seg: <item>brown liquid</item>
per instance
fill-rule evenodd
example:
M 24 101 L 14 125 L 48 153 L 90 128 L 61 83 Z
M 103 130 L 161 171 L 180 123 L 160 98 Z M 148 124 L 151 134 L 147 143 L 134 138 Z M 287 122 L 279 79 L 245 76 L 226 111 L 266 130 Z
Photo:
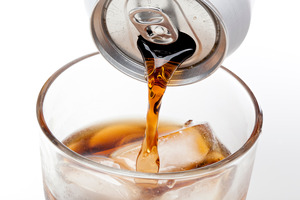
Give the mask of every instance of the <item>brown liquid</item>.
M 129 121 L 115 121 L 111 123 L 95 125 L 75 133 L 66 138 L 63 142 L 66 146 L 77 153 L 87 157 L 96 162 L 110 166 L 130 170 L 135 170 L 136 166 L 126 163 L 128 160 L 135 161 L 138 155 L 140 147 L 145 135 L 146 125 L 144 121 L 135 120 Z M 161 151 L 163 159 L 162 162 L 164 168 L 162 168 L 163 172 L 183 171 L 196 168 L 202 167 L 219 161 L 231 154 L 218 140 L 213 134 L 208 125 L 203 124 L 191 125 L 188 121 L 184 126 L 165 122 L 160 122 L 158 129 L 158 148 L 168 149 L 167 153 Z M 172 145 L 173 142 L 177 144 L 180 140 L 181 147 L 184 149 L 191 145 L 197 145 L 197 147 L 192 148 L 192 151 L 186 152 L 185 155 L 176 155 L 176 150 L 177 146 Z M 193 160 L 183 164 L 179 163 L 184 159 L 195 153 L 196 153 L 197 157 L 204 157 L 199 160 L 193 156 Z M 176 157 L 180 159 L 180 161 L 172 158 Z M 181 140 L 187 140 L 188 144 L 187 143 Z
M 114 121 L 110 123 L 96 125 L 74 133 L 64 140 L 64 144 L 74 151 L 98 163 L 112 167 L 135 171 L 135 161 L 145 134 L 146 126 L 145 121 L 134 119 L 131 121 Z M 193 125 L 188 121 L 184 126 L 160 121 L 158 129 L 158 145 L 161 158 L 161 168 L 162 172 L 184 171 L 201 167 L 220 161 L 230 154 L 228 150 L 213 136 L 212 132 L 207 124 Z M 157 180 L 141 179 L 127 179 L 127 177 L 111 177 L 121 184 L 125 184 L 119 187 L 122 188 L 128 184 L 128 190 L 133 190 L 129 192 L 132 197 L 126 199 L 169 199 L 167 198 L 155 198 L 162 196 L 167 192 L 171 190 L 175 191 L 183 189 L 189 192 L 193 190 L 198 190 L 198 186 L 207 183 L 206 178 L 202 184 L 202 176 L 184 180 L 160 180 L 159 185 Z M 88 189 L 85 191 L 85 181 L 81 182 L 81 180 L 86 180 L 86 178 L 78 179 L 78 175 L 79 177 L 87 172 L 76 174 L 82 170 L 71 165 L 72 166 L 65 168 L 66 172 L 70 169 L 71 173 L 66 175 L 67 185 L 76 186 L 78 190 L 74 189 L 73 194 L 88 195 L 94 191 Z M 213 176 L 209 178 L 210 187 L 221 187 L 226 189 L 227 185 L 223 186 L 224 178 L 232 179 L 231 173 L 221 174 L 221 178 L 218 176 Z M 106 178 L 97 173 L 94 178 L 88 171 L 92 178 L 91 183 L 97 183 Z M 55 193 L 53 196 L 45 183 L 45 190 L 47 199 L 51 200 L 55 200 Z M 100 185 L 98 199 L 108 199 Z M 194 154 L 189 162 L 182 165 L 182 161 Z M 197 144 L 197 147 L 190 151 L 188 146 Z M 199 161 L 198 157 L 201 153 L 203 158 Z M 122 195 L 118 198 L 111 199 L 125 199 Z M 112 187 L 116 186 L 113 180 Z M 181 147 L 183 149 L 178 149 L 177 145 Z M 132 184 L 136 185 L 133 189 Z M 107 182 L 103 180 L 103 184 Z M 168 151 L 161 151 L 164 149 Z M 185 151 L 183 153 L 178 151 Z
M 158 134 L 157 127 L 162 98 L 165 92 L 168 83 L 172 77 L 176 69 L 188 58 L 194 54 L 196 46 L 195 43 L 191 37 L 185 34 L 180 32 L 178 40 L 170 45 L 160 45 L 148 42 L 140 36 L 137 43 L 144 60 L 146 71 L 148 86 L 148 99 L 149 107 L 148 107 L 145 137 L 136 163 L 136 170 L 142 172 L 157 173 L 159 170 L 159 157 L 157 148 Z
M 111 123 L 103 124 L 96 125 L 85 129 L 75 133 L 66 138 L 63 142 L 67 147 L 79 154 L 86 156 L 97 156 L 110 157 L 110 155 L 118 149 L 123 147 L 124 145 L 136 142 L 142 140 L 144 136 L 146 127 L 144 121 L 133 120 L 131 121 L 115 121 Z M 169 123 L 164 123 L 162 122 L 158 132 L 161 134 L 172 132 L 181 128 L 182 127 Z

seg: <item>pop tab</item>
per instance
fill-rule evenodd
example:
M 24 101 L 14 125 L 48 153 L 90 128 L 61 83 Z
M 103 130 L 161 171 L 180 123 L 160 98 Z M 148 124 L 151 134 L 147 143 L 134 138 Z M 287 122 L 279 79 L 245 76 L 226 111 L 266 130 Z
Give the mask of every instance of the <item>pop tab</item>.
M 164 0 L 130 0 L 126 1 L 120 0 L 85 0 L 87 6 L 91 13 L 91 28 L 93 37 L 97 47 L 106 59 L 115 67 L 124 73 L 138 80 L 145 81 L 143 61 L 136 44 L 137 39 L 139 35 L 154 35 L 154 42 L 161 42 L 172 43 L 176 38 L 176 34 L 172 33 L 172 30 L 178 30 L 191 36 L 196 43 L 197 48 L 193 56 L 184 62 L 175 73 L 169 85 L 181 85 L 193 83 L 204 79 L 217 69 L 222 63 L 225 57 L 233 52 L 242 42 L 247 33 L 250 22 L 252 0 L 235 0 L 228 2 L 221 0 L 204 0 L 200 1 L 192 0 L 178 0 L 174 1 Z M 162 17 L 167 20 L 168 24 L 172 24 L 171 28 L 163 25 L 158 25 L 156 21 L 147 21 L 147 29 L 141 32 L 139 28 L 146 24 L 135 24 L 131 15 L 135 11 L 148 8 L 148 12 L 152 11 L 153 17 L 159 10 L 158 18 Z M 163 39 L 155 36 L 164 34 Z
M 130 19 L 143 38 L 144 38 L 150 42 L 157 44 L 165 45 L 170 44 L 174 42 L 178 39 L 178 31 L 168 16 L 161 9 L 157 8 L 152 8 L 148 7 L 148 8 L 139 7 L 132 10 L 129 14 Z

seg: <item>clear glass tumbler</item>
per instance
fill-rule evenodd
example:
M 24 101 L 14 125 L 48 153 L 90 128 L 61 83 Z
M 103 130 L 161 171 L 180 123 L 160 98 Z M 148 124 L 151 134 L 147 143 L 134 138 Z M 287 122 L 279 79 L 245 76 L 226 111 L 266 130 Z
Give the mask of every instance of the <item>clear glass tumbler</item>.
M 160 119 L 182 124 L 190 119 L 200 122 L 208 122 L 218 138 L 233 154 L 221 161 L 202 168 L 179 172 L 150 174 L 113 168 L 95 162 L 68 149 L 62 142 L 70 134 L 94 124 L 108 122 L 116 122 L 121 119 L 145 119 L 147 107 L 147 87 L 146 83 L 135 80 L 119 72 L 97 53 L 93 53 L 75 60 L 61 68 L 50 77 L 41 90 L 37 103 L 37 117 L 42 130 L 41 139 L 41 155 L 43 178 L 46 199 L 69 200 L 92 200 L 105 199 L 114 200 L 125 199 L 135 200 L 139 199 L 172 200 L 178 199 L 213 200 L 239 200 L 246 199 L 257 146 L 257 140 L 261 132 L 262 122 L 262 112 L 253 94 L 244 82 L 226 68 L 221 67 L 212 75 L 204 80 L 194 84 L 174 87 L 168 87 L 162 105 Z M 136 183 L 136 179 L 147 181 L 151 180 L 155 183 L 150 188 Z

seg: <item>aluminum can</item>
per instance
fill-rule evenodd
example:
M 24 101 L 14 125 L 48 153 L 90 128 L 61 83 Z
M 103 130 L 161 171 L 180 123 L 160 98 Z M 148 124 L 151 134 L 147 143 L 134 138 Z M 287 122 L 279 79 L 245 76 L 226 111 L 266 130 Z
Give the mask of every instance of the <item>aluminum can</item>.
M 193 83 L 202 80 L 214 72 L 222 63 L 225 58 L 236 50 L 242 42 L 247 34 L 250 23 L 253 0 L 171 0 L 85 0 L 85 4 L 91 16 L 91 30 L 93 38 L 98 49 L 109 62 L 115 67 L 124 73 L 138 80 L 145 81 L 145 69 L 142 57 L 137 47 L 136 41 L 140 33 L 130 19 L 130 13 L 136 9 L 143 8 L 160 9 L 168 18 L 179 31 L 189 34 L 196 42 L 197 48 L 193 56 L 184 62 L 174 74 L 169 85 L 183 85 Z

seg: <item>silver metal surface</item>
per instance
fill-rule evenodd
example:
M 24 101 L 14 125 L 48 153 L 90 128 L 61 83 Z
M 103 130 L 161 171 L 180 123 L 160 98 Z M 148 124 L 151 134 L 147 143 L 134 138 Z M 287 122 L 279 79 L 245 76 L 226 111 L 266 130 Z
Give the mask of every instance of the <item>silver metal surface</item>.
M 251 0 L 232 0 L 230 1 L 218 0 L 128 0 L 85 0 L 88 10 L 93 10 L 91 17 L 91 27 L 94 40 L 99 50 L 111 64 L 124 73 L 139 80 L 145 81 L 143 61 L 136 43 L 138 37 L 141 33 L 131 21 L 132 17 L 129 16 L 131 11 L 143 8 L 156 8 L 168 16 L 168 20 L 180 31 L 190 35 L 196 43 L 197 48 L 193 56 L 184 62 L 182 66 L 176 71 L 169 85 L 180 85 L 192 83 L 203 79 L 210 75 L 216 68 L 220 66 L 224 58 L 235 50 L 242 42 L 247 32 L 250 23 L 251 9 Z M 165 33 L 168 28 L 163 25 L 161 30 L 157 29 L 157 34 Z M 155 31 L 155 25 L 150 29 Z M 155 42 L 162 42 L 158 40 Z
M 178 39 L 178 31 L 176 27 L 175 27 L 170 19 L 162 10 L 158 8 L 144 7 L 139 7 L 134 9 L 129 12 L 129 18 L 141 35 L 142 37 L 150 42 L 163 45 L 170 44 L 174 42 Z

